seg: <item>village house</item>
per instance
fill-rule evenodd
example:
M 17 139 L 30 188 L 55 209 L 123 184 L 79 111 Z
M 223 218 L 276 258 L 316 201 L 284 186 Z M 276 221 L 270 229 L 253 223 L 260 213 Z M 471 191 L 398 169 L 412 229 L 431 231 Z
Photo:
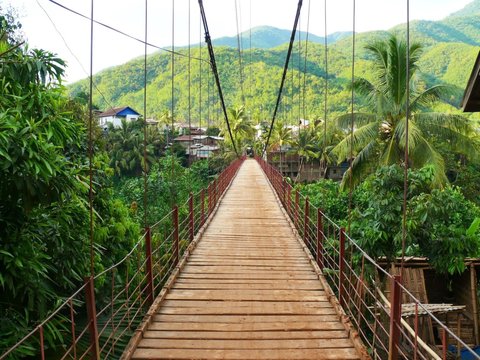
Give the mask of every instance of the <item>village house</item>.
M 127 121 L 134 121 L 139 119 L 140 114 L 130 107 L 124 106 L 125 107 L 112 108 L 103 112 L 98 115 L 99 126 L 105 129 L 110 122 L 114 127 L 121 127 L 122 120 L 124 119 Z

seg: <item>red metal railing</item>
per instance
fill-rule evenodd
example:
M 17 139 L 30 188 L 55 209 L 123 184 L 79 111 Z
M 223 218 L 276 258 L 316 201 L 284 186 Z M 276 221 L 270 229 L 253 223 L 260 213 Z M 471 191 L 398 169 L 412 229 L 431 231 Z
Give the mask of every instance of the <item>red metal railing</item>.
M 400 276 L 394 276 L 376 263 L 346 232 L 319 209 L 312 205 L 309 200 L 291 186 L 278 170 L 259 157 L 258 161 L 299 234 L 308 248 L 312 257 L 318 265 L 339 303 L 373 359 L 446 359 L 448 339 L 456 343 L 459 352 L 462 347 L 475 358 L 480 358 L 460 337 L 458 329 L 456 334 L 442 322 L 403 285 Z M 422 324 L 438 330 L 438 344 L 431 344 L 423 337 Z M 390 289 L 388 293 L 384 290 L 385 286 Z M 406 302 L 402 306 L 402 299 Z
M 120 357 L 133 334 L 176 266 L 187 248 L 214 210 L 219 200 L 229 185 L 245 158 L 241 158 L 234 161 L 206 188 L 195 194 L 191 194 L 185 203 L 175 207 L 164 217 L 150 227 L 146 228 L 143 235 L 130 251 L 121 261 L 93 277 L 86 278 L 84 284 L 43 321 L 15 345 L 0 355 L 0 360 L 21 358 L 29 355 L 42 359 L 104 359 Z M 103 294 L 102 300 L 96 299 L 96 294 Z

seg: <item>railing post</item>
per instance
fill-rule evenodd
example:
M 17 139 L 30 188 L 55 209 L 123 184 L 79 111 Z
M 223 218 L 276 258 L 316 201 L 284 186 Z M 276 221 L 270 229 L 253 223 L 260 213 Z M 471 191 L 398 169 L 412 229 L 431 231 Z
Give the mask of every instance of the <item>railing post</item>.
M 210 183 L 207 188 L 207 216 L 209 216 L 211 212 L 212 198 L 212 192 L 211 187 L 212 189 L 212 183 Z
M 340 236 L 339 240 L 340 242 L 339 247 L 340 245 L 339 254 L 339 283 L 338 287 L 339 291 L 339 301 L 341 306 L 343 307 L 345 303 L 345 290 L 343 285 L 345 274 L 345 229 L 341 227 L 340 232 Z
M 286 182 L 285 178 L 282 177 L 282 202 L 285 207 L 286 201 Z
M 389 347 L 389 351 L 388 360 L 398 360 L 398 345 L 400 336 L 401 316 L 401 289 L 400 284 L 401 280 L 401 276 L 396 275 L 391 278 L 390 290 L 391 288 L 390 299 L 390 314 Z
M 154 298 L 154 286 L 153 282 L 152 261 L 152 254 L 151 235 L 151 231 L 150 227 L 145 227 L 145 240 L 146 262 L 146 273 L 147 277 L 146 278 L 148 283 L 147 290 L 148 294 L 147 295 L 148 300 L 150 305 L 153 304 Z
M 174 231 L 173 235 L 174 247 L 174 264 L 177 265 L 179 261 L 179 230 L 178 207 L 179 206 L 175 205 L 173 211 L 173 221 Z
M 288 186 L 287 193 L 287 197 L 286 202 L 287 212 L 290 217 L 291 215 L 291 186 Z
M 99 338 L 97 325 L 96 310 L 95 297 L 94 284 L 94 280 L 93 276 L 84 278 L 85 285 L 85 298 L 87 310 L 87 314 L 89 326 L 91 355 L 90 358 L 96 360 L 100 360 L 99 342 Z
M 201 204 L 201 208 L 200 223 L 202 227 L 205 221 L 205 193 L 204 189 L 202 189 L 200 194 Z
M 215 207 L 217 203 L 217 184 L 218 186 L 217 177 L 213 182 L 213 205 L 212 212 L 214 207 L 215 209 Z
M 321 210 L 317 208 L 317 224 L 316 245 L 316 261 L 321 271 L 322 270 L 323 272 L 323 219 L 323 215 Z
M 297 229 L 298 231 L 299 223 L 299 191 L 297 188 L 295 191 L 295 196 L 294 221 L 295 226 Z
M 309 201 L 308 196 L 305 200 L 304 215 L 304 226 L 303 233 L 304 241 L 305 243 L 309 243 L 308 231 L 309 221 Z
M 194 199 L 193 194 L 194 193 L 190 192 L 189 203 L 189 222 L 190 238 L 190 242 L 193 241 L 194 237 Z

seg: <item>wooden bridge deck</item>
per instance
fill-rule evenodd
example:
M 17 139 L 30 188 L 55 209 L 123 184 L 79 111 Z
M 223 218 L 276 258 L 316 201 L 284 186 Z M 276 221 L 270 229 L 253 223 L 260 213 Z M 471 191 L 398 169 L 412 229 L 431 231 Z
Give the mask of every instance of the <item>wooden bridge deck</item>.
M 329 300 L 317 273 L 296 237 L 261 169 L 254 160 L 246 160 L 220 204 L 217 212 L 172 287 L 158 308 L 152 320 L 133 354 L 133 359 L 358 359 L 359 355 L 334 305 Z

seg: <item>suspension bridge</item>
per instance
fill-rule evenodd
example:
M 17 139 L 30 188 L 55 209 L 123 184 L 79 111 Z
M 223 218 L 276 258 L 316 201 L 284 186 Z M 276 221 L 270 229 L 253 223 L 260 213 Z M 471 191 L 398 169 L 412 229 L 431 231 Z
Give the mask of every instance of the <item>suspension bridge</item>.
M 36 348 L 41 359 L 381 359 L 447 359 L 447 345 L 453 343 L 477 356 L 460 338 L 457 331 L 448 328 L 438 317 L 438 310 L 420 301 L 402 285 L 400 277 L 389 273 L 364 252 L 346 232 L 315 207 L 283 178 L 279 171 L 259 158 L 246 160 L 242 158 L 236 160 L 205 189 L 195 194 L 155 224 L 145 229 L 144 235 L 123 260 L 93 277 L 87 277 L 83 286 L 19 342 L 0 357 L 7 360 L 17 351 Z M 44 332 L 50 330 L 53 324 L 62 324 L 57 334 L 58 345 L 44 342 Z M 97 302 L 94 295 L 99 288 L 112 293 L 108 301 Z M 433 328 L 440 335 L 440 343 L 430 343 L 426 335 Z M 370 277 L 372 271 L 384 279 L 387 288 Z M 439 313 L 449 311 L 445 305 Z
M 153 225 L 147 225 L 141 238 L 120 262 L 97 274 L 86 277 L 83 285 L 20 341 L 0 355 L 0 360 L 18 357 L 22 354 L 38 355 L 42 359 L 367 359 L 447 359 L 447 346 L 452 343 L 479 358 L 461 338 L 460 329 L 450 329 L 437 317 L 453 308 L 448 305 L 438 308 L 422 303 L 402 283 L 401 277 L 390 273 L 367 254 L 347 232 L 295 190 L 279 171 L 259 157 L 254 160 L 239 156 L 205 188 L 191 195 L 185 203 L 177 205 L 163 218 Z M 229 133 L 234 146 L 203 5 L 199 2 L 211 66 Z M 302 3 L 298 7 L 277 100 L 264 151 L 266 151 L 281 98 Z M 92 108 L 93 74 L 90 68 L 90 212 L 93 220 L 93 173 Z M 186 56 L 175 51 L 172 38 L 172 129 L 174 118 L 174 55 Z M 147 74 L 147 23 L 146 5 L 145 40 L 133 39 L 145 43 L 144 89 L 146 98 Z M 111 295 L 99 302 L 95 294 L 100 291 Z M 53 332 L 48 343 L 44 340 L 46 331 Z M 433 342 L 427 335 L 435 330 L 437 336 Z M 147 120 L 145 99 L 143 116 Z M 92 31 L 94 21 L 92 0 Z M 145 210 L 148 200 L 145 194 Z M 354 73 L 352 60 L 352 82 Z

